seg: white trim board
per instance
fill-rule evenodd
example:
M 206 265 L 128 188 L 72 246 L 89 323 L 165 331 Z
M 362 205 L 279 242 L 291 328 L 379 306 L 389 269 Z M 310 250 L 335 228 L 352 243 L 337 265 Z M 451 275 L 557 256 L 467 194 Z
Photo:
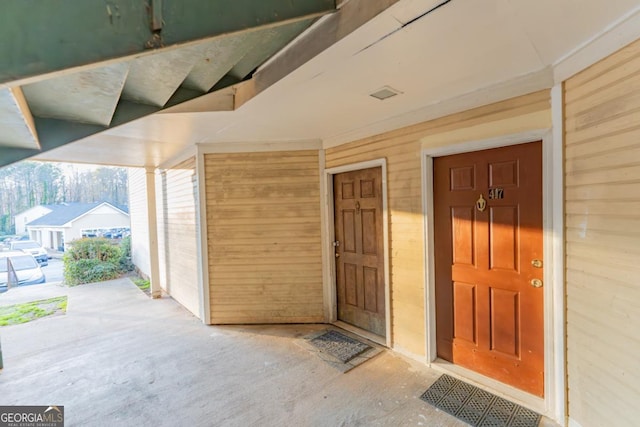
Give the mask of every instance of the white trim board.
M 322 149 L 322 141 L 315 139 L 311 140 L 293 141 L 266 141 L 244 142 L 212 143 L 201 143 L 197 144 L 199 153 L 205 154 L 228 153 L 263 152 L 291 151 L 318 150 Z
M 425 240 L 425 286 L 426 328 L 427 334 L 426 345 L 427 363 L 432 367 L 466 379 L 480 386 L 516 401 L 553 419 L 564 424 L 564 407 L 565 401 L 564 378 L 564 340 L 556 341 L 564 332 L 564 282 L 560 274 L 563 268 L 562 253 L 558 251 L 558 236 L 563 236 L 562 207 L 562 188 L 557 192 L 558 182 L 561 187 L 563 180 L 561 165 L 562 139 L 556 140 L 550 129 L 538 129 L 531 131 L 484 140 L 474 141 L 443 147 L 422 149 L 423 181 L 423 197 Z M 438 359 L 436 348 L 435 313 L 435 268 L 432 254 L 434 249 L 433 228 L 433 157 L 462 153 L 525 143 L 542 140 L 543 158 L 543 224 L 544 266 L 544 305 L 545 309 L 544 326 L 545 399 L 539 398 L 466 369 Z M 556 159 L 558 150 L 560 150 L 560 159 Z
M 594 36 L 558 60 L 553 66 L 554 79 L 555 83 L 559 84 L 576 74 L 626 46 L 640 38 L 640 5 L 633 10 L 626 14 Z
M 206 183 L 205 164 L 204 155 L 198 150 L 196 157 L 195 186 L 197 191 L 195 195 L 197 199 L 196 206 L 196 222 L 197 226 L 196 231 L 198 266 L 198 289 L 200 301 L 199 307 L 201 315 L 202 322 L 207 325 L 211 324 L 210 278 L 209 271 L 208 238 L 207 213 Z
M 335 239 L 334 222 L 333 189 L 333 175 L 340 173 L 378 167 L 382 168 L 382 202 L 384 256 L 385 282 L 385 307 L 386 333 L 384 346 L 392 348 L 391 309 L 390 272 L 390 261 L 389 222 L 387 188 L 387 171 L 386 158 L 373 160 L 326 169 L 322 172 L 323 180 L 322 203 L 325 212 L 323 216 L 323 259 L 329 260 L 324 265 L 323 277 L 328 278 L 323 283 L 325 299 L 324 301 L 325 313 L 330 316 L 324 320 L 330 323 L 337 323 L 337 304 L 334 249 L 332 243 Z M 362 330 L 355 328 L 350 331 L 367 336 Z

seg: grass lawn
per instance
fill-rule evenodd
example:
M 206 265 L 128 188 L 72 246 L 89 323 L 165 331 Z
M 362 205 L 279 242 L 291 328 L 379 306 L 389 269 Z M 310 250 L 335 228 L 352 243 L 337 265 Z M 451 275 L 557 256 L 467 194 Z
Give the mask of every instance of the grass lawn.
M 138 278 L 131 279 L 137 287 L 148 295 L 150 294 L 150 281 L 145 279 L 139 278 Z
M 5 326 L 25 323 L 36 319 L 55 314 L 65 314 L 67 306 L 67 297 L 64 296 L 41 300 L 34 301 L 2 307 L 0 307 L 0 326 Z

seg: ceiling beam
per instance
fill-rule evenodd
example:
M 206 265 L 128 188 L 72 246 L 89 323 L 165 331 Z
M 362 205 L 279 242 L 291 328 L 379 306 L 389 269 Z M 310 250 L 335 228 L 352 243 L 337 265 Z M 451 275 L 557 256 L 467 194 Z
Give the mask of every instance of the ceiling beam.
M 72 122 L 64 120 L 54 119 L 49 119 L 34 117 L 35 126 L 40 137 L 40 147 L 36 149 L 0 146 L 0 167 L 34 156 L 44 151 L 47 151 L 59 147 L 68 143 L 91 135 L 105 128 L 97 125 Z
M 306 20 L 335 10 L 335 0 L 173 0 L 151 1 L 109 0 L 101 2 L 82 0 L 67 0 L 60 2 L 33 0 L 3 2 L 0 18 L 0 65 L 0 83 L 14 82 L 71 68 L 144 53 L 150 50 L 216 36 L 289 21 Z

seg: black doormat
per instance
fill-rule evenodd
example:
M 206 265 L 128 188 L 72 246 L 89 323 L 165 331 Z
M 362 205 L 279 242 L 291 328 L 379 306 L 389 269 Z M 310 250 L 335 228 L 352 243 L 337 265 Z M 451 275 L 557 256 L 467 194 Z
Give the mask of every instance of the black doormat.
M 330 330 L 310 340 L 311 344 L 318 348 L 323 352 L 327 353 L 344 363 L 348 362 L 371 348 L 371 346 L 342 334 L 334 330 Z
M 421 395 L 421 399 L 438 408 L 475 427 L 538 427 L 541 415 L 535 412 L 456 379 L 447 375 L 443 375 Z

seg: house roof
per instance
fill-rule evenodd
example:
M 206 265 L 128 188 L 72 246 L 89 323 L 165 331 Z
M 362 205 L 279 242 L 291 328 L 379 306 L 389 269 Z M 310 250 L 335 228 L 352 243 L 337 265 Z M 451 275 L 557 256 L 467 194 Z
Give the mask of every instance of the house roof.
M 14 215 L 14 217 L 19 217 L 23 216 L 29 212 L 38 208 L 45 208 L 51 211 L 55 208 L 56 205 L 46 204 L 42 204 L 40 205 L 34 206 L 30 208 L 20 212 Z
M 105 204 L 123 212 L 123 213 L 128 215 L 128 210 L 125 206 L 120 206 L 107 202 L 94 202 L 92 203 L 68 203 L 57 205 L 46 205 L 53 211 L 46 215 L 28 223 L 27 226 L 62 226 L 77 219 L 82 216 L 85 215 L 99 206 Z

